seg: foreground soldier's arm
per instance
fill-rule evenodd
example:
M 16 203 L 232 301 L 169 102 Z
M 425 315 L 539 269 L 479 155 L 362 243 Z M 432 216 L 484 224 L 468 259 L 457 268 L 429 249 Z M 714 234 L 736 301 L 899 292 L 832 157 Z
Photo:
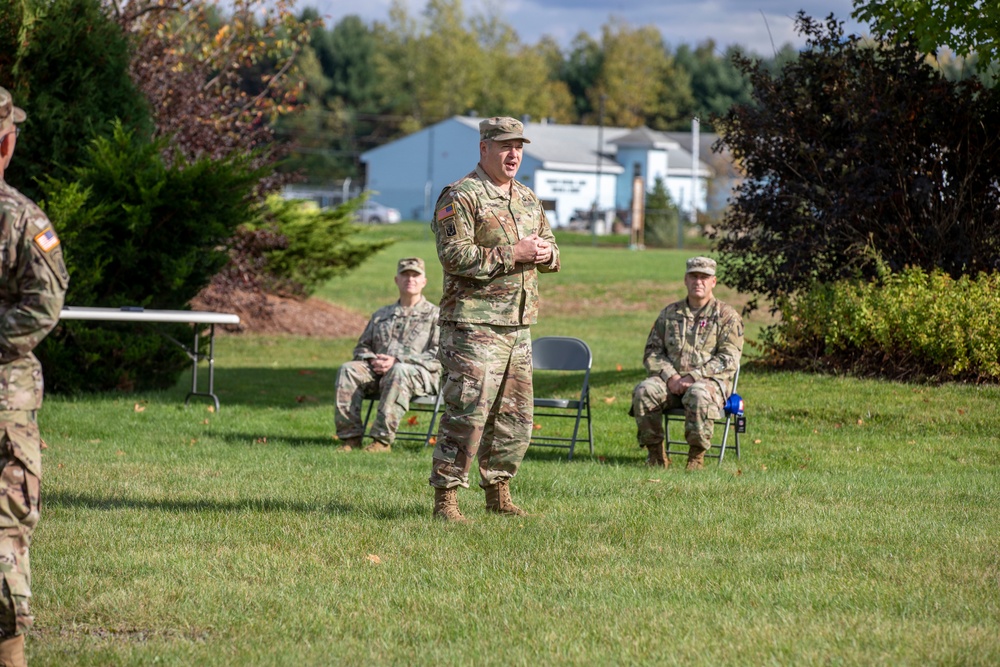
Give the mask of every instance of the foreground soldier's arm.
M 535 265 L 541 273 L 556 272 L 560 271 L 560 258 L 559 249 L 556 243 L 554 235 L 547 220 L 543 209 L 541 212 L 541 224 L 538 232 L 538 236 L 549 243 L 550 243 L 552 251 L 552 256 L 548 263 Z
M 446 191 L 438 201 L 433 227 L 437 238 L 438 256 L 446 273 L 486 281 L 496 276 L 515 272 L 514 244 L 489 247 L 475 245 L 475 216 L 477 205 L 475 199 L 466 193 Z
M 38 209 L 29 208 L 0 214 L 13 218 L 0 221 L 3 229 L 16 229 L 20 215 L 28 217 L 23 222 L 25 231 L 18 244 L 6 251 L 18 259 L 12 274 L 21 277 L 16 301 L 0 313 L 0 363 L 6 363 L 27 356 L 35 347 L 56 325 L 63 305 L 69 278 L 64 265 L 59 241 L 47 219 Z M 7 237 L 4 241 L 15 242 L 13 238 Z

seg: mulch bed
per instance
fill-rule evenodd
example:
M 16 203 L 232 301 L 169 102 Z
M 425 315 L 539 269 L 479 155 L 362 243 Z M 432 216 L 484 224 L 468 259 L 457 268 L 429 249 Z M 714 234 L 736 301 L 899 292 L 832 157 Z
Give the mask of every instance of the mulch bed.
M 249 292 L 229 293 L 224 298 L 208 289 L 191 301 L 192 309 L 235 313 L 241 317 L 240 325 L 219 327 L 229 333 L 283 334 L 325 338 L 358 338 L 363 331 L 369 318 L 365 315 L 349 310 L 315 297 L 301 300 L 268 294 L 261 295 Z

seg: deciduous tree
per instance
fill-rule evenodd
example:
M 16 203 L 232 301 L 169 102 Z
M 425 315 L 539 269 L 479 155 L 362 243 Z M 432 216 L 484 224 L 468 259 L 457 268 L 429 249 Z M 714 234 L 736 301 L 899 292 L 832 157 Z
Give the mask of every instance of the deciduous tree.
M 1000 189 L 1000 88 L 986 89 L 978 80 L 949 81 L 925 61 L 914 45 L 895 41 L 874 45 L 843 33 L 843 25 L 831 16 L 824 24 L 800 13 L 796 22 L 808 45 L 799 58 L 772 76 L 762 64 L 742 57 L 736 62 L 752 81 L 754 103 L 735 106 L 720 122 L 722 139 L 742 165 L 748 177 L 738 188 L 718 241 L 727 281 L 736 288 L 775 300 L 819 281 L 878 276 L 881 266 L 896 272 L 909 265 L 931 270 L 939 268 L 955 277 L 1000 269 Z

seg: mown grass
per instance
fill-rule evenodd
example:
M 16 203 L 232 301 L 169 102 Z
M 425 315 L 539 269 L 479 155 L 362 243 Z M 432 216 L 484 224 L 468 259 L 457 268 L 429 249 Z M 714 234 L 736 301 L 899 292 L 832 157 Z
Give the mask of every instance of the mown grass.
M 997 387 L 915 385 L 746 369 L 740 378 L 750 421 L 741 456 L 695 474 L 645 469 L 627 410 L 631 388 L 641 377 L 642 344 L 658 309 L 681 293 L 679 277 L 686 253 L 618 250 L 566 245 L 563 273 L 542 277 L 543 313 L 533 335 L 566 334 L 585 338 L 594 350 L 595 458 L 581 448 L 572 463 L 556 450 L 531 449 L 513 488 L 517 502 L 536 515 L 515 521 L 486 514 L 480 489 L 460 490 L 460 503 L 474 524 L 454 527 L 430 521 L 429 450 L 405 445 L 384 456 L 333 452 L 333 376 L 355 341 L 226 336 L 216 344 L 221 412 L 209 412 L 203 401 L 184 409 L 187 378 L 167 392 L 48 399 L 39 417 L 46 440 L 43 517 L 33 547 L 35 629 L 27 644 L 32 665 L 358 665 L 365 664 L 606 665 L 621 664 L 988 665 L 1000 663 L 1000 444 Z M 440 296 L 440 276 L 429 235 L 418 226 L 388 230 L 402 239 L 354 274 L 326 285 L 321 296 L 366 313 L 393 298 L 392 269 L 397 258 L 417 254 L 428 260 L 431 299 Z M 573 383 L 545 375 L 536 380 L 537 394 L 572 394 Z

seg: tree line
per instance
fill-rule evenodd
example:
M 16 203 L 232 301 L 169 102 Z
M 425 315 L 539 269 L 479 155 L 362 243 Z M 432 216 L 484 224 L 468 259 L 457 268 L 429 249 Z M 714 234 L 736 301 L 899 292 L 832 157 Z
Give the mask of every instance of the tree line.
M 687 130 L 694 115 L 706 120 L 750 99 L 749 81 L 736 67 L 732 58 L 741 50 L 736 46 L 721 48 L 713 41 L 671 47 L 654 26 L 634 26 L 611 18 L 597 37 L 581 31 L 565 49 L 549 36 L 533 44 L 522 43 L 513 28 L 493 13 L 466 13 L 461 0 L 429 0 L 419 16 L 409 13 L 402 2 L 394 3 L 386 20 L 367 24 L 356 16 L 344 16 L 328 27 L 321 22 L 318 10 L 307 8 L 298 17 L 312 26 L 299 65 L 304 84 L 301 113 L 281 119 L 276 126 L 277 135 L 290 143 L 290 157 L 281 167 L 285 172 L 300 172 L 316 183 L 360 174 L 358 154 L 456 114 L 507 115 L 564 123 L 634 127 L 644 125 L 659 130 Z M 761 62 L 772 68 L 797 57 L 794 49 L 788 44 Z

